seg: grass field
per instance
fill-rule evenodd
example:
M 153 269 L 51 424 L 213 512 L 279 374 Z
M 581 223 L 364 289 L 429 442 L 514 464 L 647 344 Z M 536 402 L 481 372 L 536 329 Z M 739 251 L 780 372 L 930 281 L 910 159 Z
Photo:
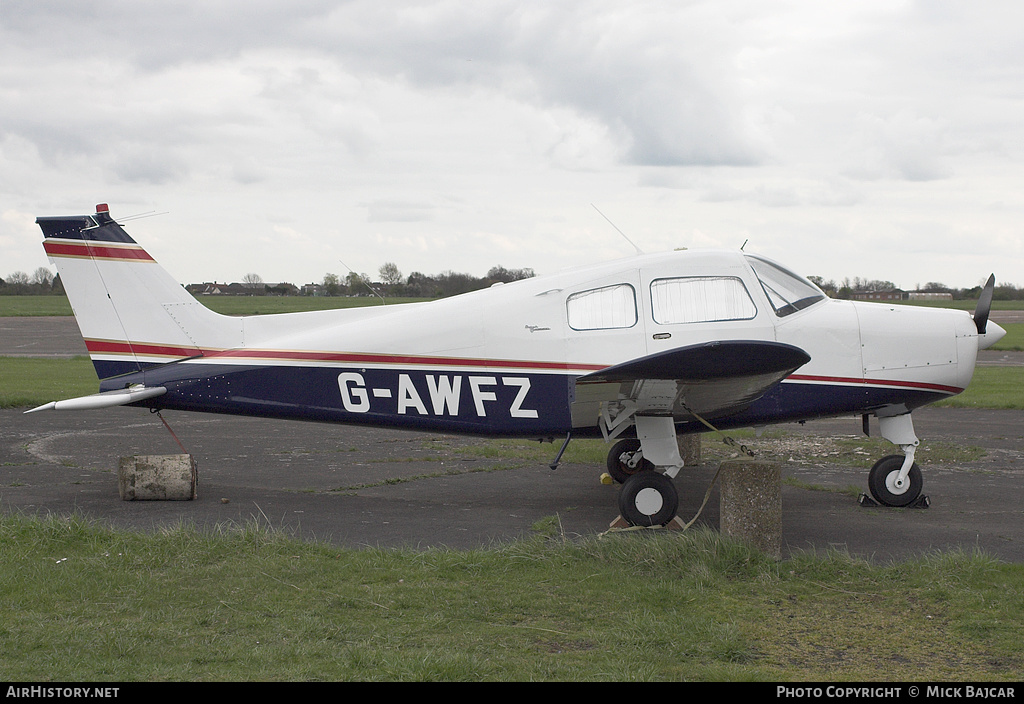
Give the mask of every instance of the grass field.
M 215 312 L 227 315 L 252 315 L 295 312 L 382 305 L 379 298 L 365 297 L 343 297 L 267 296 L 206 296 L 196 299 Z M 65 296 L 0 296 L 0 317 L 49 316 L 68 316 L 74 314 Z M 388 305 L 431 300 L 420 298 L 394 298 L 387 301 Z
M 1024 324 L 1020 323 L 1006 323 L 1001 326 L 1006 330 L 1006 335 L 997 343 L 990 349 L 1008 351 L 1024 351 Z
M 67 360 L 35 358 L 0 357 L 0 408 L 33 407 L 50 401 L 92 394 L 98 392 L 99 382 L 91 361 L 83 356 Z
M 969 387 L 963 393 L 935 404 L 939 406 L 971 408 L 1024 409 L 1024 367 L 977 367 Z
M 69 316 L 74 314 L 66 296 L 0 296 L 0 317 L 43 316 Z
M 617 534 L 583 540 L 564 539 L 555 516 L 536 525 L 534 537 L 503 546 L 474 551 L 345 549 L 294 540 L 259 525 L 204 533 L 187 527 L 146 535 L 113 532 L 75 517 L 39 519 L 0 517 L 0 676 L 9 681 L 614 681 L 1016 681 L 1024 667 L 1024 568 L 969 554 L 936 555 L 890 566 L 873 566 L 840 553 L 796 557 L 779 563 L 710 532 Z

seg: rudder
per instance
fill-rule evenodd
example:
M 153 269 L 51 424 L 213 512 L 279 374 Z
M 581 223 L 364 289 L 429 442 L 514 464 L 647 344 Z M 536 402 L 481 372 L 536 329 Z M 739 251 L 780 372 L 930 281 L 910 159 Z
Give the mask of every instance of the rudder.
M 240 334 L 240 326 L 236 319 L 214 313 L 198 302 L 111 218 L 108 206 L 100 204 L 94 215 L 36 218 L 45 238 L 43 248 L 56 266 L 99 378 L 103 379 L 139 371 L 147 367 L 234 346 Z

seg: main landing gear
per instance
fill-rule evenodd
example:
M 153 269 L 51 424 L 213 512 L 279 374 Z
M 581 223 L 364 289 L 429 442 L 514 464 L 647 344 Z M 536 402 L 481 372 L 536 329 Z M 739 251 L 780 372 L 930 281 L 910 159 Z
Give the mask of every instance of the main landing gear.
M 921 496 L 923 485 L 922 472 L 914 460 L 916 450 L 920 443 L 915 434 L 910 413 L 904 413 L 899 415 L 879 416 L 880 434 L 886 439 L 900 447 L 904 454 L 887 456 L 878 461 L 870 471 L 868 481 L 871 496 L 878 504 L 891 507 L 908 507 L 920 501 L 926 501 L 926 497 Z
M 651 470 L 646 470 L 631 476 L 624 482 L 619 495 L 619 508 L 621 516 L 632 526 L 662 526 L 668 524 L 676 515 L 678 508 L 678 494 L 672 479 L 667 475 Z
M 679 499 L 673 479 L 683 465 L 676 440 L 675 426 L 671 417 L 652 417 L 634 416 L 638 438 L 618 440 L 608 454 L 607 465 L 609 476 L 622 485 L 619 495 L 619 508 L 622 518 L 632 526 L 665 526 L 675 518 L 678 509 Z

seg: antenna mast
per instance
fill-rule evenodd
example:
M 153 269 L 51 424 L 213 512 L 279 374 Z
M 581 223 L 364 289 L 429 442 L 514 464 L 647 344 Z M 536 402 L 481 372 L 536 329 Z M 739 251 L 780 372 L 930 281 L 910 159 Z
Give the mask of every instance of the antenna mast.
M 369 282 L 364 279 L 341 260 L 337 260 L 348 270 L 350 274 L 354 274 L 372 293 L 381 299 L 382 305 L 386 305 L 386 301 L 384 297 L 369 284 Z
M 592 203 L 592 207 L 631 245 L 633 246 L 637 254 L 641 255 L 645 253 L 620 229 Z

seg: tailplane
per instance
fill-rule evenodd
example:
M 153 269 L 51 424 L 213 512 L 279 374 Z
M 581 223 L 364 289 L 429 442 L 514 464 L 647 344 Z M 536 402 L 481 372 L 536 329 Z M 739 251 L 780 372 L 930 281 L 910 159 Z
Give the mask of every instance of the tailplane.
M 240 336 L 239 320 L 214 313 L 198 302 L 113 220 L 106 205 L 102 203 L 91 216 L 39 217 L 36 221 L 45 236 L 44 249 L 55 264 L 99 378 L 104 379 L 140 371 L 148 367 L 235 346 Z

